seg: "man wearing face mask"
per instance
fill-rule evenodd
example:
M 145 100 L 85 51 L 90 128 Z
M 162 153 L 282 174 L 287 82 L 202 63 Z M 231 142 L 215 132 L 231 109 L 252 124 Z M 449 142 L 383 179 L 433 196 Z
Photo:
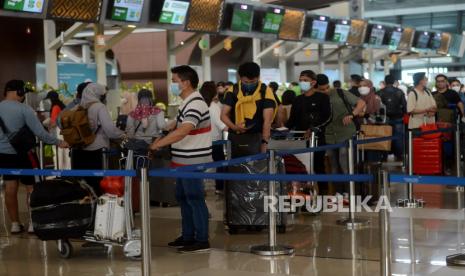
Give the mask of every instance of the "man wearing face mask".
M 166 136 L 158 139 L 151 144 L 150 149 L 153 151 L 157 151 L 164 147 L 171 145 L 172 166 L 176 167 L 212 162 L 212 150 L 211 123 L 209 109 L 205 100 L 197 90 L 199 79 L 197 73 L 191 67 L 184 65 L 172 69 L 172 78 L 171 93 L 176 96 L 180 96 L 182 100 L 177 117 L 176 128 Z M 176 182 L 176 198 L 180 205 L 182 218 L 182 235 L 167 245 L 177 248 L 181 253 L 200 252 L 209 250 L 210 246 L 208 239 L 208 210 L 205 203 L 203 183 L 201 179 L 178 179 Z
M 25 83 L 21 80 L 11 80 L 6 85 L 4 93 L 5 99 L 0 104 L 0 168 L 23 169 L 33 169 L 33 163 L 38 163 L 36 155 L 31 148 L 18 147 L 14 147 L 11 141 L 16 140 L 18 133 L 21 137 L 27 133 L 20 131 L 26 127 L 34 134 L 29 133 L 27 134 L 37 136 L 41 140 L 48 144 L 57 145 L 63 148 L 68 147 L 67 143 L 59 140 L 54 136 L 48 133 L 43 127 L 32 108 L 23 103 L 27 92 L 25 89 Z M 29 197 L 36 179 L 32 176 L 2 176 L 5 183 L 5 203 L 11 223 L 11 234 L 17 234 L 24 231 L 24 226 L 20 223 L 18 211 L 18 202 L 17 195 L 19 183 L 26 185 L 26 189 Z M 29 225 L 29 232 L 33 231 L 31 222 Z
M 351 87 L 349 90 L 349 92 L 353 95 L 357 97 L 359 97 L 361 96 L 358 89 L 360 86 L 360 82 L 362 81 L 362 77 L 360 75 L 354 74 L 350 76 L 351 78 Z
M 436 103 L 438 110 L 438 121 L 442 122 L 451 123 L 455 123 L 454 112 L 449 107 L 449 105 L 456 105 L 460 113 L 460 114 L 464 114 L 464 105 L 461 101 L 459 93 L 449 88 L 448 77 L 442 74 L 440 74 L 435 77 L 436 83 L 436 87 L 437 91 L 432 93 Z
M 260 68 L 257 63 L 250 62 L 242 64 L 239 68 L 238 73 L 240 80 L 238 84 L 234 85 L 232 91 L 227 91 L 225 96 L 221 119 L 229 127 L 229 138 L 232 148 L 232 157 L 237 157 L 255 154 L 262 152 L 266 152 L 271 133 L 271 125 L 276 114 L 276 100 L 271 89 L 264 84 L 259 80 L 260 74 Z

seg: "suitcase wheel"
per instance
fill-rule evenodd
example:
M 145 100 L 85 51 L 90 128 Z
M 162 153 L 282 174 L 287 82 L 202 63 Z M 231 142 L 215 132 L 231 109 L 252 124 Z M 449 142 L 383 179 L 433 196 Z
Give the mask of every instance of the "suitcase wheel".
M 71 244 L 68 240 L 61 240 L 61 249 L 59 245 L 58 250 L 59 256 L 65 259 L 69 259 L 72 255 L 73 251 L 73 248 Z

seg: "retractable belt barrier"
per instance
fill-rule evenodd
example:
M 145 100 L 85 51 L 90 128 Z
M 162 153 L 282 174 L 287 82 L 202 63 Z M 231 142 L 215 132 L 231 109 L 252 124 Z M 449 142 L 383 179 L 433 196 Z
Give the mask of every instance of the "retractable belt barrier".
M 389 182 L 400 183 L 427 184 L 438 185 L 451 186 L 449 185 L 458 186 L 465 186 L 465 178 L 461 177 L 445 176 L 431 176 L 409 175 L 389 175 Z
M 456 131 L 456 127 L 453 127 L 449 128 L 440 128 L 436 130 L 423 131 L 415 130 L 413 131 L 413 135 L 418 137 L 419 136 L 432 134 L 439 133 L 453 132 Z
M 137 172 L 134 170 L 50 170 L 42 169 L 44 170 L 34 169 L 0 169 L 0 175 L 10 175 L 19 176 L 23 175 L 32 176 L 44 176 L 67 177 L 93 177 L 116 176 L 133 177 L 137 176 Z

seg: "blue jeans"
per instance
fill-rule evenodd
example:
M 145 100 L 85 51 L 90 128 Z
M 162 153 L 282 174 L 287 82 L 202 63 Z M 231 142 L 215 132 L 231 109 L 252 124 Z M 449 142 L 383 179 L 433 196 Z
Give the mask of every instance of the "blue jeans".
M 204 196 L 204 189 L 202 180 L 198 179 L 178 179 L 176 183 L 176 198 L 181 207 L 182 225 L 182 234 L 183 240 L 188 241 L 194 240 L 200 242 L 207 242 L 208 240 L 209 215 Z
M 397 139 L 392 141 L 392 151 L 398 160 L 400 160 L 403 158 L 403 154 L 404 148 L 403 150 L 405 131 L 405 129 L 402 118 L 397 120 L 391 120 L 389 121 L 389 125 L 391 125 L 393 129 L 393 136 L 394 136 L 398 135 L 402 137 L 401 139 Z

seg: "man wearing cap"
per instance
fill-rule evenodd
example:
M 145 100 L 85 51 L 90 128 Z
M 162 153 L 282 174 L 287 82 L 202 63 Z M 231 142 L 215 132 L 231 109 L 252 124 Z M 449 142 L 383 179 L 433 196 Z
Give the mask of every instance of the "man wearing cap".
M 418 128 L 425 123 L 428 124 L 435 123 L 435 116 L 437 109 L 436 103 L 434 98 L 431 93 L 426 89 L 428 81 L 426 77 L 426 73 L 422 72 L 418 72 L 413 75 L 414 86 L 413 90 L 409 91 L 407 102 L 407 113 L 410 114 L 409 125 L 408 124 L 409 129 L 414 129 Z
M 299 131 L 307 131 L 309 135 L 312 131 L 316 131 L 316 136 L 318 140 L 318 145 L 325 145 L 325 139 L 324 135 L 326 126 L 331 120 L 331 107 L 329 97 L 328 95 L 319 92 L 319 88 L 323 86 L 329 87 L 329 79 L 324 75 L 316 75 L 312 70 L 306 70 L 301 72 L 299 79 L 299 83 L 302 94 L 295 99 L 292 105 L 289 119 L 286 125 L 287 128 Z M 324 151 L 316 152 L 315 153 L 314 171 L 318 174 L 325 174 L 324 161 Z M 325 190 L 324 185 L 320 185 L 320 190 Z
M 360 86 L 360 82 L 362 81 L 362 77 L 360 75 L 354 74 L 352 75 L 351 76 L 351 87 L 349 90 L 350 93 L 357 97 L 359 97 L 361 96 L 358 89 Z
M 62 148 L 68 147 L 67 143 L 59 140 L 47 132 L 43 127 L 32 108 L 23 103 L 27 92 L 25 89 L 25 83 L 21 80 L 11 80 L 6 85 L 4 92 L 5 99 L 0 104 L 0 168 L 7 169 L 33 169 L 33 162 L 37 163 L 37 157 L 31 152 L 24 151 L 18 153 L 9 141 L 17 134 L 19 130 L 26 126 L 41 140 L 48 144 L 57 145 Z M 3 178 L 5 182 L 5 203 L 11 223 L 11 234 L 17 234 L 24 231 L 24 227 L 20 222 L 18 212 L 18 201 L 17 196 L 19 181 L 27 186 L 28 197 L 32 191 L 36 179 L 32 176 L 9 176 L 5 175 Z M 29 232 L 33 232 L 32 225 L 33 224 L 29 223 Z

